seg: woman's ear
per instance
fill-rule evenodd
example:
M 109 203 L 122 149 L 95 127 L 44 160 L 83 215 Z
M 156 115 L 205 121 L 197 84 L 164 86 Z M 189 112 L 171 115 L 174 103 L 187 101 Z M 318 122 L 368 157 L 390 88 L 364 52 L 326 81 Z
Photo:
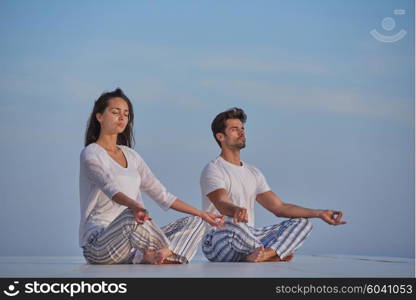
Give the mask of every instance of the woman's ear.
M 96 113 L 95 116 L 98 122 L 101 123 L 102 118 L 102 114 L 100 113 Z

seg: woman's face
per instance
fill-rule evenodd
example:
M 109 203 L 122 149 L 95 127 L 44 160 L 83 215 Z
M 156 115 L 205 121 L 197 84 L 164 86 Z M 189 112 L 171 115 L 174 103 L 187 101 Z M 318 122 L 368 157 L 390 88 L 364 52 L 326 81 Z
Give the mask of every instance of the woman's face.
M 101 133 L 110 134 L 117 134 L 122 133 L 125 129 L 128 123 L 129 119 L 129 110 L 127 102 L 121 98 L 117 97 L 109 100 L 107 107 L 102 114 L 97 112 L 96 117 L 101 127 Z

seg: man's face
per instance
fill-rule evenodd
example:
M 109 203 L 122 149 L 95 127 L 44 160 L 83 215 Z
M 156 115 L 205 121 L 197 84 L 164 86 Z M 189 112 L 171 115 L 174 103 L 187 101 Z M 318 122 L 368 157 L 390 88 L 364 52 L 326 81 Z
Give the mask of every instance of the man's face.
M 237 149 L 239 150 L 244 148 L 246 144 L 245 132 L 244 125 L 239 119 L 228 119 L 226 122 L 225 134 L 220 133 L 218 138 L 222 143 L 222 147 L 227 147 L 231 149 Z

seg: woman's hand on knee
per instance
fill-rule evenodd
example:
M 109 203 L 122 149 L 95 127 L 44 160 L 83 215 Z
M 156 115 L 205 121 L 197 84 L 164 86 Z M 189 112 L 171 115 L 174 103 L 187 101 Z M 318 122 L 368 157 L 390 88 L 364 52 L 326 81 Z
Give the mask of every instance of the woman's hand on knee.
M 152 219 L 149 214 L 149 213 L 145 208 L 141 207 L 137 207 L 132 209 L 134 217 L 137 222 L 137 223 L 142 224 L 148 220 L 152 220 Z
M 212 226 L 217 228 L 222 229 L 224 228 L 224 216 L 202 211 L 200 216 L 204 221 L 208 223 Z

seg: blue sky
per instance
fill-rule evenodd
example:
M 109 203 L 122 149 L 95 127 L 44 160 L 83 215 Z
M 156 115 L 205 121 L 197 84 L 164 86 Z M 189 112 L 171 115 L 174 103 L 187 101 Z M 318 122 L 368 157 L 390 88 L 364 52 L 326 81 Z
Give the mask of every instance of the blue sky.
M 414 141 L 414 1 L 175 1 L 4 1 L 0 3 L 0 89 L 2 93 L 0 115 L 2 208 L 0 212 L 0 255 L 81 255 L 77 240 L 79 216 L 78 181 L 79 155 L 82 148 L 85 126 L 94 101 L 102 92 L 121 87 L 133 102 L 136 118 L 135 127 L 136 149 L 170 191 L 195 206 L 200 206 L 199 176 L 205 164 L 220 153 L 210 131 L 210 123 L 217 113 L 234 106 L 243 108 L 248 115 L 246 147 L 241 158 L 262 170 L 273 190 L 286 202 L 313 208 L 343 209 L 347 226 L 331 227 L 319 220 L 313 219 L 314 231 L 298 253 L 307 254 L 350 254 L 384 256 L 414 257 L 415 246 Z M 146 203 L 158 223 L 162 225 L 183 215 L 171 211 L 163 212 L 147 198 Z M 407 33 L 404 38 L 394 43 L 382 43 L 369 34 L 373 28 L 385 35 L 393 35 L 403 28 Z M 258 206 L 256 210 L 257 225 L 262 226 L 282 221 Z M 396 27 L 389 32 L 382 27 L 382 19 L 393 17 Z M 394 9 L 405 9 L 405 15 L 394 15 Z

